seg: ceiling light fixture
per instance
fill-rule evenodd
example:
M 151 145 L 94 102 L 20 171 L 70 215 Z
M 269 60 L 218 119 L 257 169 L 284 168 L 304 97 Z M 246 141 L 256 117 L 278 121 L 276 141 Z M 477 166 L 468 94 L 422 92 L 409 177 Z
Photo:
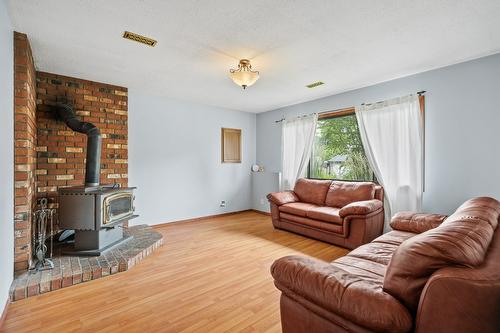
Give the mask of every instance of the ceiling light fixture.
M 241 59 L 238 65 L 238 69 L 230 69 L 230 77 L 234 83 L 246 89 L 246 87 L 253 85 L 257 81 L 259 77 L 259 71 L 252 71 L 252 66 L 251 68 L 250 60 L 246 59 Z

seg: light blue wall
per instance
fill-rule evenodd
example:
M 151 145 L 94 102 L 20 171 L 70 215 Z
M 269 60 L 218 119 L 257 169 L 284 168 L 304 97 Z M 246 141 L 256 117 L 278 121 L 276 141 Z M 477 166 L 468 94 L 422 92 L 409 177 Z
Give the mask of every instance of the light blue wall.
M 136 194 L 136 208 L 141 217 L 133 222 L 155 224 L 216 214 L 250 209 L 252 205 L 251 174 L 251 166 L 255 161 L 255 126 L 256 114 L 249 113 L 196 104 L 143 94 L 134 90 L 129 90 L 129 185 L 138 187 Z M 221 127 L 242 129 L 242 163 L 221 163 Z M 226 200 L 226 207 L 221 209 L 220 204 L 222 200 Z
M 280 157 L 281 125 L 274 122 L 280 118 L 316 112 L 328 111 L 358 105 L 364 102 L 373 102 L 404 95 L 426 89 L 426 141 L 424 210 L 434 212 L 451 212 L 461 203 L 470 197 L 484 195 L 500 198 L 500 104 L 498 100 L 500 93 L 500 54 L 491 56 L 427 72 L 324 98 L 263 113 L 257 115 L 257 162 L 262 165 L 269 171 L 280 171 Z M 253 198 L 253 202 L 260 202 L 260 198 Z M 254 207 L 258 209 L 263 209 L 267 207 Z
M 13 177 L 14 173 L 13 168 L 14 163 L 13 158 L 14 154 L 13 149 L 13 129 L 14 125 L 13 120 L 13 32 L 5 1 L 0 0 L 0 115 L 0 183 L 2 187 L 0 191 L 0 300 L 0 316 L 3 311 L 3 308 L 7 301 L 9 288 L 13 277 L 14 241 L 13 218 L 13 188 L 14 190 Z

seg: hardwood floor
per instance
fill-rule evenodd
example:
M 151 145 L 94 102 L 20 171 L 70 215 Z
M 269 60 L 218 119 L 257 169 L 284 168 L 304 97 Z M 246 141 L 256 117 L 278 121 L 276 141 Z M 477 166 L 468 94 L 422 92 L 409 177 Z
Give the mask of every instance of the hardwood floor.
M 286 232 L 272 229 L 270 217 L 254 212 L 244 212 L 239 214 L 198 221 L 164 225 L 158 228 L 164 235 L 164 245 L 154 253 L 129 271 L 10 304 L 4 325 L 0 328 L 0 332 L 142 332 L 281 332 L 279 309 L 279 292 L 275 287 L 268 268 L 276 258 L 291 254 L 303 254 L 329 261 L 346 254 L 347 250 Z

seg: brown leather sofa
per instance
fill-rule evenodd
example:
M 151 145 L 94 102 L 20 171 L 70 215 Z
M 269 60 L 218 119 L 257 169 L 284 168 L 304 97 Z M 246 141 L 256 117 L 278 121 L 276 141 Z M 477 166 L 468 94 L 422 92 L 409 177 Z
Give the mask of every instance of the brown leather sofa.
M 382 186 L 369 182 L 352 182 L 321 180 L 299 179 L 296 184 L 293 191 L 270 193 L 267 197 L 270 203 L 272 222 L 275 228 L 287 230 L 333 244 L 352 249 L 369 242 L 382 234 L 384 222 L 383 198 L 384 194 Z
M 500 212 L 500 202 L 493 198 L 483 197 L 468 200 L 451 216 L 431 214 L 401 213 L 395 215 L 391 222 L 392 231 L 330 263 L 299 256 L 284 257 L 276 261 L 271 269 L 277 288 L 281 290 L 281 316 L 283 333 L 312 332 L 365 332 L 470 333 L 500 333 L 500 228 L 498 228 Z

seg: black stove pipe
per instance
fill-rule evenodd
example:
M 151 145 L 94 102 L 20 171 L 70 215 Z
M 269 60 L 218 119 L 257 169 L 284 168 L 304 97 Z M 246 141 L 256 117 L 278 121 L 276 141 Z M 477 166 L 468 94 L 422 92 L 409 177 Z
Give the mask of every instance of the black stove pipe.
M 55 109 L 58 115 L 66 124 L 70 128 L 74 131 L 88 135 L 87 136 L 86 169 L 85 174 L 85 186 L 99 186 L 100 168 L 100 162 L 102 139 L 99 129 L 91 123 L 85 122 L 78 120 L 72 107 L 66 104 L 59 103 L 55 105 Z

